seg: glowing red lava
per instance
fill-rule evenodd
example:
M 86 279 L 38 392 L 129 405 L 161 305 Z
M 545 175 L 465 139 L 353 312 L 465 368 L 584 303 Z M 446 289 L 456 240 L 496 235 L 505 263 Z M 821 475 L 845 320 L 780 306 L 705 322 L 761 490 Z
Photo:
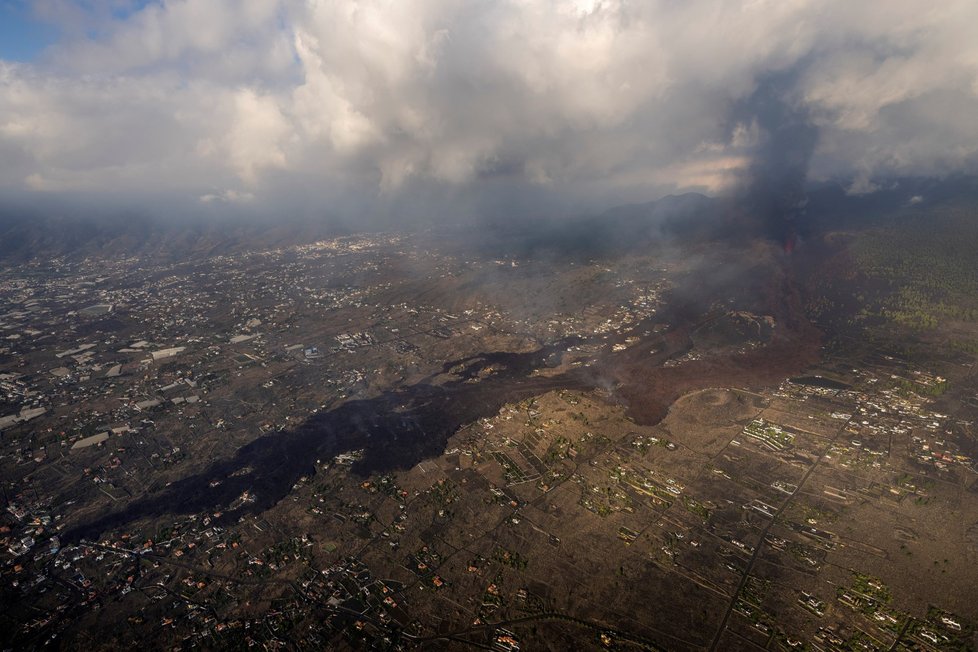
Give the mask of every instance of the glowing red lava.
M 797 236 L 793 233 L 789 233 L 785 238 L 783 245 L 783 249 L 786 254 L 791 254 L 795 250 L 797 243 Z

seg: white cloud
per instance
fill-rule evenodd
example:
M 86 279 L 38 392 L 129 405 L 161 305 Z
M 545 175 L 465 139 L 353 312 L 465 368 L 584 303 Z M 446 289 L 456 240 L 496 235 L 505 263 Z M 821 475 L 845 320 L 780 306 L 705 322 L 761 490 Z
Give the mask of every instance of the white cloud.
M 354 194 L 366 201 L 422 191 L 434 184 L 475 192 L 483 184 L 584 198 L 635 200 L 672 188 L 723 189 L 745 165 L 761 137 L 751 121 L 731 123 L 731 107 L 751 94 L 761 78 L 774 71 L 791 71 L 787 100 L 807 109 L 820 130 L 811 170 L 816 177 L 849 176 L 852 192 L 870 192 L 884 176 L 975 171 L 978 154 L 978 44 L 978 2 L 955 0 L 923 6 L 909 0 L 771 0 L 741 1 L 509 0 L 475 3 L 463 0 L 166 0 L 139 7 L 129 0 L 38 0 L 37 13 L 54 21 L 65 16 L 65 37 L 34 64 L 0 63 L 0 189 L 156 193 L 237 201 L 212 189 L 227 188 L 258 201 L 301 187 L 307 202 L 327 202 Z

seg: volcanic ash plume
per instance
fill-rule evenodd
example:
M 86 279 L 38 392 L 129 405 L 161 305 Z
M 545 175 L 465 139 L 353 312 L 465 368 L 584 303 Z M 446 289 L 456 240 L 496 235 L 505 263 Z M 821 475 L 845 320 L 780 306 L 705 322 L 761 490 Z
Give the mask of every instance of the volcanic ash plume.
M 790 253 L 797 245 L 799 222 L 806 202 L 805 187 L 809 165 L 818 137 L 818 131 L 805 108 L 789 103 L 788 92 L 793 76 L 785 72 L 762 80 L 754 92 L 734 109 L 734 124 L 747 125 L 759 135 L 740 193 L 739 202 L 747 220 L 761 227 L 765 236 L 783 244 L 785 251 Z

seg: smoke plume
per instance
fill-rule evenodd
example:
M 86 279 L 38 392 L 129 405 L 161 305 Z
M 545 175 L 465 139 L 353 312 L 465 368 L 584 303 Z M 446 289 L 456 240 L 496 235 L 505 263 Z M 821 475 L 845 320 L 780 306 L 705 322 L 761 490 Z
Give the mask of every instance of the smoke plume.
M 756 141 L 740 192 L 739 202 L 747 220 L 760 226 L 766 236 L 782 244 L 789 253 L 796 245 L 806 201 L 805 187 L 811 160 L 817 144 L 819 132 L 806 108 L 791 102 L 790 92 L 793 75 L 789 73 L 780 73 L 762 78 L 754 92 L 734 109 L 734 124 L 753 133 Z

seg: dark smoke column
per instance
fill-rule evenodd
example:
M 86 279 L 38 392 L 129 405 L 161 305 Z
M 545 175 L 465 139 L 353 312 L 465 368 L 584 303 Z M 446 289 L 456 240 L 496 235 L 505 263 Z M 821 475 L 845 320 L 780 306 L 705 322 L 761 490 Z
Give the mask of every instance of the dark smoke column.
M 813 123 L 807 110 L 791 103 L 788 96 L 796 75 L 793 71 L 779 73 L 762 78 L 754 92 L 735 107 L 732 116 L 732 125 L 741 124 L 756 127 L 759 133 L 759 141 L 754 151 L 741 192 L 740 205 L 748 221 L 759 225 L 766 237 L 781 243 L 787 253 L 793 251 L 798 241 L 799 220 L 806 202 L 805 186 L 810 162 L 818 137 L 818 129 Z

